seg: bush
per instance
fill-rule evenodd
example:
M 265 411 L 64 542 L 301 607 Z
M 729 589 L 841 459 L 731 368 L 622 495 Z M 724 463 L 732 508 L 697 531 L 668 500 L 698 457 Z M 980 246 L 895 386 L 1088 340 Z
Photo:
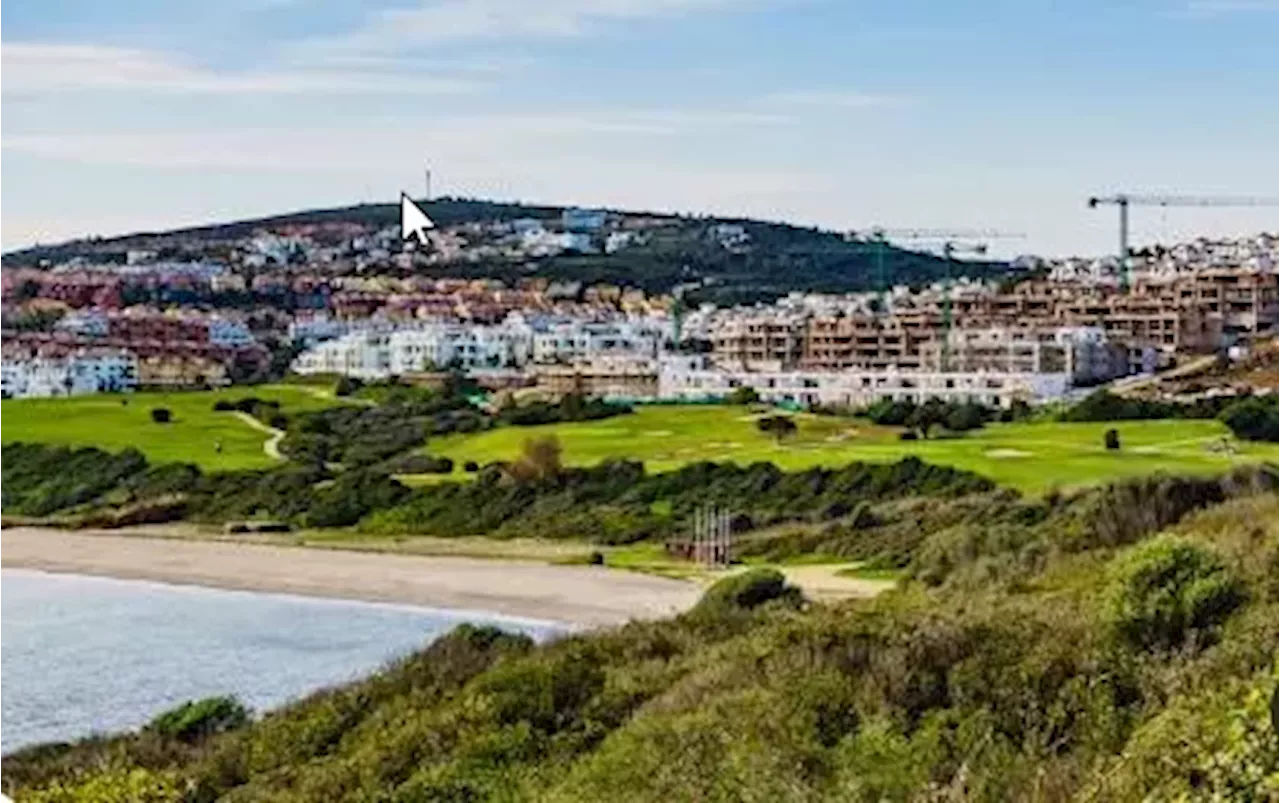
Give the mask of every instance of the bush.
M 523 443 L 521 457 L 509 466 L 508 473 L 519 481 L 534 482 L 554 478 L 560 474 L 562 469 L 561 460 L 562 447 L 555 435 L 529 439 Z
M 797 432 L 797 426 L 790 416 L 776 415 L 763 417 L 757 421 L 757 427 L 760 432 L 771 435 L 778 441 L 793 435 Z
M 1280 409 L 1275 395 L 1248 398 L 1231 404 L 1220 414 L 1219 419 L 1230 428 L 1236 437 L 1247 440 L 1277 442 L 1280 438 Z
M 474 473 L 479 470 L 479 466 L 477 462 L 473 460 L 469 460 L 464 463 L 464 470 L 468 473 Z
M 362 388 L 364 383 L 360 380 L 353 377 L 343 376 L 338 379 L 334 391 L 335 396 L 343 397 L 351 395 L 358 391 Z
M 596 551 L 592 551 L 588 557 L 588 565 L 601 566 L 605 565 L 605 558 L 602 552 Z
M 454 463 L 450 458 L 423 454 L 408 454 L 387 461 L 384 465 L 385 470 L 394 474 L 448 474 L 453 471 Z
M 899 439 L 903 441 L 915 441 L 920 438 L 914 430 L 907 430 L 899 434 Z
M 1108 429 L 1105 433 L 1104 438 L 1104 442 L 1106 450 L 1119 450 L 1121 447 L 1119 434 L 1116 429 Z
M 150 410 L 150 416 L 153 422 L 162 424 L 169 423 L 172 419 L 172 415 L 170 410 L 166 408 L 154 408 Z
M 746 405 L 756 403 L 760 401 L 760 396 L 753 386 L 743 386 L 734 389 L 730 395 L 726 398 L 726 403 L 734 405 Z
M 216 412 L 227 412 L 237 410 L 235 403 L 224 399 L 220 399 L 214 403 L 212 409 Z
M 961 432 L 983 428 L 987 422 L 993 418 L 995 414 L 992 410 L 980 404 L 969 402 L 951 405 L 945 415 L 943 423 L 946 429 L 956 432 Z
M 234 697 L 222 696 L 187 702 L 159 715 L 148 724 L 146 728 L 166 736 L 189 742 L 197 741 L 211 735 L 241 727 L 249 721 L 249 710 Z
M 787 584 L 785 576 L 776 569 L 754 568 L 716 582 L 703 596 L 694 610 L 699 611 L 714 611 L 740 609 L 752 609 L 773 600 L 782 600 L 788 604 L 797 605 L 802 601 L 800 590 L 794 586 Z
M 1135 547 L 1116 562 L 1107 601 L 1106 618 L 1113 633 L 1129 646 L 1152 651 L 1174 649 L 1191 640 L 1203 645 L 1212 640 L 1217 627 L 1245 600 L 1243 587 L 1216 555 L 1184 539 L 1172 536 L 1160 536 Z

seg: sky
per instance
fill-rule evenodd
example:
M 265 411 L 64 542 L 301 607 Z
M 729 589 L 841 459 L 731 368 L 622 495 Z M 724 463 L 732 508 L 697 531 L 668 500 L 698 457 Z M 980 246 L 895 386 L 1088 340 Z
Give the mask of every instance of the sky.
M 997 253 L 1102 254 L 1116 249 L 1116 210 L 1085 208 L 1087 196 L 1118 191 L 1276 197 L 1280 172 L 1276 0 L 607 0 L 231 0 L 179 4 L 166 0 L 8 0 L 0 24 L 0 243 L 6 249 L 78 236 L 158 229 L 360 202 L 395 202 L 402 190 L 421 196 L 428 164 L 434 193 L 533 202 L 747 216 L 841 229 L 980 229 Z M 1134 243 L 1278 229 L 1276 207 L 1133 210 Z

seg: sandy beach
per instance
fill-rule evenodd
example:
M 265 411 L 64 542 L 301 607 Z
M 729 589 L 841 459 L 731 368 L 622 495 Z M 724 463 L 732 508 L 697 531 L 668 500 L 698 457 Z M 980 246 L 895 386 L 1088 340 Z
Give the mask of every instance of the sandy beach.
M 9 527 L 0 532 L 0 562 L 4 567 L 148 580 L 242 590 L 278 592 L 478 611 L 591 626 L 614 625 L 630 620 L 665 617 L 693 606 L 701 592 L 694 583 L 598 567 L 550 565 L 536 562 L 370 553 L 219 541 L 136 537 L 89 531 L 71 532 L 33 527 Z

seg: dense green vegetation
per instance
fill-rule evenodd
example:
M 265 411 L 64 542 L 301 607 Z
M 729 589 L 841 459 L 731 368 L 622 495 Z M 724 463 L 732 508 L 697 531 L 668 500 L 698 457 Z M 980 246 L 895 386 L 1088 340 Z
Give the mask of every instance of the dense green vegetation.
M 1204 419 L 1217 417 L 1227 409 L 1240 403 L 1235 396 L 1207 396 L 1190 403 L 1171 401 L 1161 401 L 1121 396 L 1104 389 L 1096 391 L 1063 412 L 1059 418 L 1064 421 L 1082 422 L 1169 419 Z M 1275 397 L 1258 397 L 1264 400 L 1269 398 L 1274 410 Z
M 555 468 L 556 456 L 535 452 L 521 460 L 537 463 L 515 473 L 497 465 L 485 468 L 472 483 L 444 483 L 422 487 L 398 507 L 379 511 L 361 525 L 368 531 L 388 533 L 414 533 L 449 536 L 488 532 L 500 537 L 588 538 L 599 543 L 614 544 L 668 536 L 686 531 L 695 512 L 704 505 L 716 505 L 735 512 L 733 525 L 739 532 L 792 521 L 829 521 L 843 517 L 861 501 L 890 499 L 905 495 L 951 496 L 993 489 L 992 482 L 971 473 L 929 465 L 910 458 L 891 464 L 854 463 L 837 470 L 816 468 L 790 473 L 764 463 L 743 467 L 731 464 L 695 463 L 673 472 L 648 474 L 640 462 L 608 462 L 591 468 Z
M 320 465 L 291 464 L 269 471 L 205 473 L 192 464 L 149 464 L 136 449 L 117 453 L 30 444 L 7 444 L 3 450 L 3 512 L 27 516 L 57 516 L 72 525 L 99 526 L 185 518 L 217 522 L 256 518 L 289 521 L 302 526 L 329 527 L 357 524 L 372 532 L 459 535 L 482 533 L 585 538 L 604 543 L 623 543 L 666 535 L 684 528 L 697 506 L 714 503 L 739 511 L 735 524 L 741 531 L 778 522 L 841 517 L 860 500 L 893 498 L 906 494 L 952 495 L 992 489 L 990 481 L 972 474 L 908 459 L 894 464 L 852 464 L 840 470 L 813 469 L 788 474 L 769 464 L 741 467 L 731 464 L 697 463 L 672 473 L 648 475 L 638 462 L 612 462 L 589 468 L 563 468 L 555 441 L 533 441 L 520 460 L 487 466 L 472 483 L 441 483 L 411 490 L 392 478 L 404 457 L 380 465 L 330 469 Z
M 1219 417 L 1232 431 L 1237 437 L 1248 440 L 1276 442 L 1280 439 L 1280 406 L 1276 394 L 1245 399 L 1231 404 L 1220 413 Z
M 527 638 L 466 626 L 360 682 L 320 692 L 231 730 L 181 736 L 156 729 L 20 751 L 3 759 L 5 791 L 23 801 L 386 801 L 961 800 L 990 801 L 1273 800 L 1277 794 L 1277 751 L 1268 709 L 1276 686 L 1278 565 L 1275 475 L 1255 473 L 1215 479 L 1152 479 L 1030 502 L 996 492 L 923 500 L 905 497 L 897 504 L 932 506 L 904 553 L 918 578 L 876 599 L 833 606 L 806 605 L 773 571 L 740 574 L 712 589 L 703 602 L 684 616 L 534 644 Z M 943 519 L 964 516 L 963 533 Z

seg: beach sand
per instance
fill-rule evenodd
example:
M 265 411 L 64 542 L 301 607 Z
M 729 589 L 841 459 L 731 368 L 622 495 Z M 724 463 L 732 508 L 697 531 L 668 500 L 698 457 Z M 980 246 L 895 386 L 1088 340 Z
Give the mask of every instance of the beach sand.
M 553 565 L 524 561 L 370 553 L 237 542 L 120 536 L 104 531 L 68 531 L 29 527 L 11 527 L 0 530 L 0 562 L 4 567 L 138 579 L 230 589 L 276 592 L 476 611 L 589 626 L 608 626 L 634 619 L 662 618 L 690 608 L 698 599 L 702 589 L 690 582 L 598 567 Z

